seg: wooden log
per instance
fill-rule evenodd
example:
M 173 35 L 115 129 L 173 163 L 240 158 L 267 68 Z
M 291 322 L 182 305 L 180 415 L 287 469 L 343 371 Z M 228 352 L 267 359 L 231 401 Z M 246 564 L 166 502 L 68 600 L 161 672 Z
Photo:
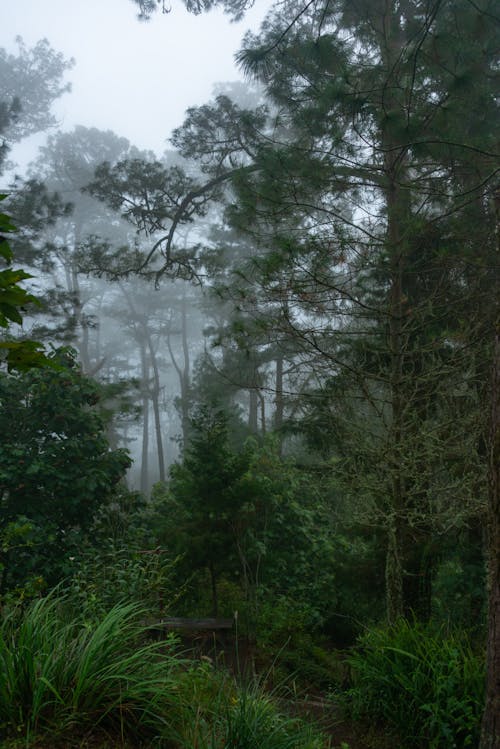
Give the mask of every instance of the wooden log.
M 234 619 L 206 618 L 194 618 L 168 617 L 163 619 L 158 623 L 153 624 L 152 627 L 170 630 L 195 631 L 208 631 L 229 630 L 233 628 Z

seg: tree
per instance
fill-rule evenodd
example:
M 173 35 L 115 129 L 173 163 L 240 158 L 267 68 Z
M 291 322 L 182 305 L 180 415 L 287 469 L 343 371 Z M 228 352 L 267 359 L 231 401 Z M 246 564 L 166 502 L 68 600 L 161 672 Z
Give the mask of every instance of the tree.
M 0 151 L 0 174 L 12 143 L 55 124 L 55 119 L 50 111 L 51 105 L 56 98 L 69 89 L 69 85 L 62 84 L 62 79 L 66 70 L 72 66 L 72 61 L 65 61 L 62 55 L 54 52 L 46 40 L 41 41 L 32 49 L 27 49 L 22 40 L 17 38 L 19 50 L 17 55 L 8 54 L 4 49 L 0 49 L 0 137 L 4 138 Z M 1 271 L 0 282 L 0 326 L 6 329 L 8 322 L 21 323 L 25 306 L 39 304 L 35 297 L 20 286 L 19 282 L 31 279 L 30 274 L 23 270 L 9 267 Z M 5 353 L 8 369 L 23 369 L 48 363 L 48 359 L 43 355 L 41 343 L 31 340 L 5 340 L 0 343 L 0 349 Z M 52 215 L 61 211 L 60 201 L 54 196 L 48 196 L 39 184 L 32 183 L 31 200 L 36 196 L 37 211 L 43 203 L 42 213 Z M 3 262 L 11 266 L 13 256 L 9 243 L 12 239 L 2 235 L 15 233 L 16 229 L 8 216 L 2 212 L 0 216 L 1 247 L 0 252 Z M 2 195 L 2 201 L 8 196 Z
M 96 511 L 109 500 L 131 462 L 125 450 L 110 451 L 105 434 L 105 424 L 99 410 L 100 390 L 98 385 L 80 373 L 72 351 L 62 350 L 51 355 L 58 368 L 32 369 L 23 375 L 0 375 L 0 523 L 3 537 L 19 525 L 24 526 L 23 538 L 15 544 L 4 543 L 2 558 L 2 591 L 20 584 L 32 574 L 41 575 L 52 585 L 64 575 L 65 563 L 78 540 L 91 527 Z
M 241 60 L 262 79 L 295 135 L 291 142 L 261 144 L 253 170 L 240 171 L 234 183 L 240 192 L 234 215 L 244 230 L 263 235 L 276 215 L 296 214 L 293 234 L 289 225 L 275 239 L 276 254 L 296 270 L 283 290 L 290 331 L 300 338 L 334 376 L 354 363 L 337 343 L 341 333 L 363 338 L 376 344 L 368 350 L 362 371 L 354 370 L 365 406 L 378 415 L 384 472 L 379 499 L 385 502 L 387 609 L 391 622 L 403 611 L 405 566 L 404 543 L 411 514 L 427 493 L 432 473 L 417 453 L 409 462 L 411 442 L 423 434 L 433 418 L 442 435 L 435 450 L 447 470 L 445 421 L 451 414 L 441 397 L 422 409 L 434 383 L 461 380 L 462 386 L 480 400 L 487 391 L 485 370 L 496 372 L 495 341 L 497 283 L 487 278 L 486 267 L 498 268 L 494 250 L 495 220 L 490 197 L 496 186 L 497 141 L 494 135 L 498 112 L 493 85 L 497 73 L 498 22 L 493 2 L 335 2 L 322 5 L 286 3 L 286 14 L 276 7 L 268 18 L 260 38 L 250 36 Z M 416 255 L 425 255 L 432 228 L 438 228 L 437 262 L 420 271 L 422 283 L 412 289 Z M 447 308 L 446 295 L 461 284 L 471 310 L 482 299 L 481 312 L 465 327 L 453 292 L 453 310 Z M 485 745 L 499 746 L 492 717 L 494 703 L 488 700 Z M 187 128 L 186 145 L 209 159 L 209 146 Z M 492 540 L 498 526 L 497 491 L 492 489 L 490 496 Z M 493 539 L 490 558 L 493 580 L 498 576 L 498 550 Z M 436 358 L 428 332 L 437 330 L 439 354 Z M 498 623 L 490 629 L 490 641 L 498 642 Z M 496 471 L 490 462 L 490 486 L 496 487 Z M 444 284 L 427 284 L 437 270 Z M 419 468 L 423 466 L 428 473 L 419 487 Z M 491 422 L 496 423 L 495 386 Z M 470 218 L 480 238 L 470 236 Z M 498 672 L 491 682 L 498 689 Z M 498 670 L 497 657 L 489 662 Z M 349 318 L 351 325 L 337 325 Z
M 255 139 L 253 169 L 240 170 L 233 183 L 239 194 L 230 211 L 234 223 L 260 243 L 267 288 L 281 301 L 285 326 L 324 371 L 350 368 L 360 382 L 362 396 L 378 414 L 383 436 L 382 463 L 385 469 L 377 501 L 383 512 L 387 542 L 387 610 L 391 622 L 404 610 L 404 538 L 418 493 L 417 468 L 408 459 L 422 415 L 419 404 L 424 393 L 456 368 L 435 356 L 435 343 L 417 332 L 441 320 L 448 301 L 456 306 L 449 316 L 459 315 L 459 294 L 437 296 L 453 264 L 460 274 L 466 269 L 459 221 L 465 222 L 467 194 L 471 203 L 482 201 L 493 178 L 495 143 L 488 134 L 496 115 L 491 87 L 471 89 L 474 72 L 473 53 L 477 38 L 481 38 L 481 66 L 491 81 L 495 38 L 480 12 L 466 4 L 460 7 L 443 4 L 427 13 L 417 4 L 407 3 L 402 10 L 391 3 L 349 5 L 339 2 L 320 11 L 298 6 L 294 25 L 279 12 L 270 14 L 260 38 L 249 36 L 241 58 L 247 69 L 260 77 L 287 127 L 288 139 Z M 209 160 L 210 141 L 203 137 L 201 112 L 189 112 L 187 122 L 173 137 L 182 154 Z M 418 294 L 410 294 L 415 258 L 424 252 L 433 226 L 437 226 L 442 259 L 419 269 L 423 281 Z M 361 339 L 375 343 L 367 366 L 357 367 L 344 355 L 346 338 Z M 440 332 L 443 349 L 459 351 L 454 360 L 463 365 L 467 344 L 459 343 L 459 330 L 450 348 L 450 328 L 442 324 Z M 467 111 L 466 96 L 474 94 L 481 112 L 481 124 L 473 130 Z M 235 124 L 220 141 L 234 160 Z M 491 213 L 485 212 L 485 259 L 491 251 Z M 469 285 L 472 300 L 485 278 L 481 271 L 481 282 Z M 417 359 L 419 363 L 418 381 L 427 387 L 414 387 Z M 221 163 L 220 154 L 211 163 L 215 171 Z M 442 281 L 428 283 L 437 270 Z M 288 268 L 288 276 L 277 277 L 282 268 Z M 451 227 L 455 239 L 444 238 Z M 219 101 L 212 118 L 223 108 Z
M 158 504 L 156 526 L 165 545 L 179 555 L 187 572 L 206 570 L 209 574 L 213 616 L 219 612 L 219 582 L 224 579 L 239 585 L 246 609 L 253 623 L 263 600 L 270 596 L 301 600 L 315 610 L 318 619 L 327 619 L 336 596 L 333 580 L 334 556 L 332 552 L 332 534 L 320 498 L 313 488 L 309 477 L 302 482 L 301 475 L 292 462 L 280 459 L 277 441 L 269 438 L 260 447 L 252 437 L 237 447 L 231 446 L 229 422 L 224 412 L 200 405 L 192 421 L 190 439 L 185 448 L 182 461 L 171 466 L 171 479 L 167 487 L 156 486 L 152 497 Z
M 239 509 L 239 501 L 236 484 L 244 470 L 244 458 L 232 451 L 229 446 L 226 421 L 222 413 L 215 413 L 204 407 L 193 420 L 191 439 L 185 450 L 182 463 L 172 465 L 170 489 L 177 511 L 173 516 L 184 539 L 189 539 L 187 551 L 191 569 L 207 568 L 209 572 L 212 597 L 212 616 L 218 615 L 218 579 L 224 568 L 231 564 L 235 549 L 227 546 L 232 542 L 232 523 Z
M 53 127 L 57 120 L 50 110 L 54 100 L 70 89 L 70 84 L 63 83 L 63 76 L 74 64 L 74 60 L 65 60 L 63 55 L 54 51 L 46 39 L 40 41 L 31 49 L 27 48 L 21 37 L 17 37 L 18 50 L 17 55 L 7 53 L 6 49 L 0 49 L 0 134 L 4 139 L 1 157 L 4 157 L 11 144 L 37 132 Z
M 491 374 L 491 391 L 488 450 L 489 477 L 488 529 L 489 575 L 488 630 L 487 653 L 486 705 L 483 717 L 481 739 L 481 749 L 497 749 L 500 745 L 500 607 L 500 300 L 500 273 L 497 268 L 494 284 L 496 288 L 496 312 Z M 497 190 L 494 196 L 497 225 L 497 243 L 500 251 L 500 198 Z
M 50 135 L 45 146 L 39 148 L 39 156 L 29 167 L 33 176 L 12 200 L 12 209 L 24 229 L 15 252 L 25 264 L 35 267 L 40 275 L 46 278 L 46 294 L 49 298 L 43 308 L 46 316 L 49 312 L 57 319 L 46 324 L 45 335 L 76 345 L 85 372 L 95 374 L 102 363 L 93 359 L 90 350 L 90 330 L 95 323 L 91 313 L 93 290 L 97 284 L 86 281 L 84 270 L 90 247 L 98 236 L 101 244 L 126 244 L 129 239 L 122 222 L 109 209 L 81 191 L 92 180 L 95 168 L 105 160 L 116 161 L 131 149 L 128 141 L 111 132 L 77 126 L 72 132 Z M 33 222 L 44 195 L 47 202 L 47 196 L 69 196 L 72 203 L 57 212 L 54 197 L 44 220 Z M 43 187 L 37 198 L 35 191 L 41 183 Z

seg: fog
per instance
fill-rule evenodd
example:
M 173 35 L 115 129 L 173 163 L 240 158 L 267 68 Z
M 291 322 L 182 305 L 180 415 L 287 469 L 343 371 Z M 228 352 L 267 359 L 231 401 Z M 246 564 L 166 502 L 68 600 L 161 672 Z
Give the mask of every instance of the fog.
M 160 155 L 166 147 L 171 130 L 181 124 L 186 107 L 204 103 L 210 98 L 214 83 L 241 80 L 243 76 L 234 63 L 234 56 L 247 29 L 257 27 L 268 3 L 261 3 L 250 11 L 241 22 L 233 23 L 219 8 L 196 17 L 188 13 L 181 2 L 174 3 L 169 14 L 156 13 L 148 22 L 137 21 L 137 7 L 128 0 L 88 0 L 83 3 L 69 3 L 65 0 L 26 0 L 14 3 L 3 1 L 0 5 L 0 46 L 13 53 L 16 49 L 16 37 L 21 36 L 28 47 L 43 38 L 47 38 L 54 50 L 76 61 L 66 77 L 73 90 L 54 102 L 53 109 L 61 129 L 70 130 L 77 124 L 106 130 L 111 129 L 141 149 L 151 149 Z M 10 156 L 22 166 L 35 155 L 37 146 L 46 137 L 42 134 L 16 147 Z
M 146 255 L 162 231 L 141 231 L 108 205 L 82 192 L 101 162 L 140 157 L 150 163 L 176 163 L 169 139 L 171 131 L 182 123 L 186 108 L 209 101 L 215 91 L 228 90 L 245 97 L 243 78 L 233 60 L 245 30 L 260 20 L 266 5 L 251 10 L 241 23 L 232 23 L 219 9 L 197 17 L 188 13 L 182 4 L 174 5 L 169 14 L 157 13 L 147 22 L 138 21 L 136 6 L 125 0 L 109 0 L 72 4 L 59 0 L 44 3 L 30 0 L 15 4 L 3 3 L 0 9 L 0 46 L 4 51 L 3 100 L 19 96 L 21 125 L 43 98 L 43 75 L 49 75 L 56 54 L 63 73 L 58 80 L 59 89 L 70 88 L 54 98 L 45 117 L 50 126 L 27 125 L 21 138 L 12 127 L 3 132 L 8 151 L 2 174 L 3 189 L 11 194 L 11 213 L 23 230 L 14 242 L 17 260 L 32 274 L 31 288 L 43 301 L 42 311 L 25 318 L 23 332 L 53 346 L 70 345 L 76 349 L 82 370 L 106 386 L 103 402 L 107 410 L 115 412 L 107 430 L 111 445 L 129 448 L 135 461 L 129 473 L 130 485 L 148 492 L 155 481 L 166 478 L 169 464 L 178 457 L 180 444 L 186 439 L 195 374 L 202 356 L 216 369 L 218 357 L 208 333 L 224 325 L 224 303 L 211 301 L 201 262 L 196 270 L 170 272 L 159 282 L 150 273 L 160 268 L 154 257 L 142 277 L 106 270 L 132 253 Z M 221 220 L 221 210 L 214 206 L 176 234 L 177 246 L 195 258 L 199 248 L 209 249 L 211 226 Z M 40 205 L 56 194 L 56 207 L 40 207 L 36 231 L 23 213 L 32 198 L 34 188 L 24 181 L 29 177 L 44 183 L 47 194 L 39 192 Z M 248 392 L 231 383 L 236 408 L 251 409 L 254 422 L 257 406 Z M 49 41 L 38 69 L 29 56 L 42 39 Z M 19 91 L 14 87 L 24 66 L 28 71 Z M 102 253 L 96 267 L 96 252 Z

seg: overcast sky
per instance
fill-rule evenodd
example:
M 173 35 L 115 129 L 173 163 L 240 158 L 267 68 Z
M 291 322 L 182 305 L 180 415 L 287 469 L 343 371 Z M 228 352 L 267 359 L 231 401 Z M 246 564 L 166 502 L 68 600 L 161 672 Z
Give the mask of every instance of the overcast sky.
M 243 79 L 234 62 L 234 55 L 247 28 L 257 29 L 268 2 L 260 0 L 241 22 L 233 23 L 219 10 L 198 16 L 189 15 L 179 0 L 173 0 L 171 14 L 157 13 L 148 24 L 137 21 L 137 7 L 128 0 L 0 0 L 0 46 L 15 52 L 15 36 L 20 35 L 29 47 L 42 38 L 47 38 L 55 50 L 75 59 L 76 65 L 66 76 L 72 84 L 72 93 L 64 95 L 53 107 L 63 130 L 70 130 L 77 124 L 113 130 L 140 148 L 149 148 L 160 154 L 168 147 L 167 139 L 172 129 L 181 123 L 187 106 L 205 103 L 211 97 L 213 83 Z M 36 154 L 37 139 L 12 152 L 12 158 L 22 164 Z

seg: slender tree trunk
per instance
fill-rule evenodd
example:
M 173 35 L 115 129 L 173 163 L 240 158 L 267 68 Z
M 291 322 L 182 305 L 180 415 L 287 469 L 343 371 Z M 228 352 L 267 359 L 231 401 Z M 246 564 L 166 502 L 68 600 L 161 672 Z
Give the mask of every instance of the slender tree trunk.
M 73 314 L 77 330 L 80 329 L 80 337 L 77 338 L 76 345 L 78 349 L 81 364 L 84 373 L 88 374 L 91 370 L 89 350 L 89 333 L 88 326 L 84 320 L 82 299 L 78 276 L 78 272 L 75 266 L 71 266 L 71 293 L 73 296 Z
M 491 401 L 488 470 L 489 474 L 488 533 L 488 625 L 486 699 L 483 717 L 480 749 L 500 749 L 500 308 L 500 302 L 497 295 L 491 386 Z M 500 260 L 500 189 L 496 196 L 497 234 L 497 267 Z M 500 283 L 497 274 L 494 287 L 499 291 Z
M 393 271 L 391 295 L 391 311 L 389 336 L 391 355 L 391 384 L 392 418 L 390 434 L 391 507 L 389 521 L 386 572 L 387 617 L 390 624 L 403 614 L 402 518 L 405 505 L 405 480 L 402 470 L 403 458 L 401 449 L 404 434 L 403 395 L 402 390 L 403 380 L 403 340 L 401 328 L 401 300 L 402 296 L 401 277 L 401 249 L 397 241 L 397 226 L 392 225 L 390 219 L 389 228 L 389 239 L 391 243 L 391 250 L 395 256 L 393 260 Z
M 404 353 L 405 347 L 403 329 L 403 271 L 405 259 L 405 230 L 408 224 L 409 214 L 408 196 L 403 186 L 405 173 L 405 152 L 387 117 L 381 124 L 382 143 L 384 150 L 384 170 L 388 185 L 385 192 L 387 219 L 386 240 L 390 271 L 389 319 L 388 339 L 390 358 L 390 383 L 392 411 L 389 439 L 390 505 L 387 533 L 386 582 L 387 617 L 390 624 L 403 614 L 403 518 L 406 501 L 406 488 L 403 470 L 402 450 L 404 435 Z M 383 41 L 381 52 L 387 73 L 387 86 L 382 95 L 384 99 L 384 111 L 397 111 L 403 117 L 400 103 L 392 92 L 396 84 L 396 71 L 403 43 L 398 13 L 392 0 L 386 0 L 383 22 Z
M 187 444 L 189 433 L 189 402 L 190 380 L 190 360 L 187 329 L 187 308 L 185 290 L 184 288 L 183 293 L 181 307 L 181 336 L 184 364 L 181 382 L 181 407 L 182 429 L 184 444 Z
M 149 448 L 149 367 L 145 347 L 141 342 L 140 346 L 142 369 L 142 409 L 143 419 L 142 442 L 141 467 L 140 488 L 142 494 L 147 494 L 149 487 L 149 472 L 148 468 Z
M 276 357 L 275 368 L 276 375 L 275 394 L 275 404 L 274 423 L 274 427 L 276 430 L 280 430 L 283 424 L 284 409 L 283 392 L 283 356 L 279 355 Z
M 264 396 L 259 390 L 258 395 L 260 404 L 260 408 L 261 432 L 263 436 L 266 434 L 266 419 L 265 400 Z
M 164 455 L 161 423 L 159 398 L 161 387 L 158 363 L 155 350 L 150 332 L 145 318 L 137 312 L 132 297 L 127 291 L 124 285 L 120 283 L 120 287 L 129 305 L 130 310 L 138 328 L 137 333 L 146 343 L 149 354 L 149 359 L 153 372 L 153 380 L 151 392 L 151 398 L 153 409 L 158 458 L 159 474 L 159 480 L 163 482 L 166 480 L 165 458 Z M 141 346 L 145 345 L 140 341 Z
M 401 556 L 399 532 L 396 518 L 393 516 L 389 522 L 389 527 L 387 533 L 387 543 L 385 573 L 386 595 L 386 612 L 388 623 L 392 625 L 396 622 L 399 617 L 403 615 L 403 574 Z
M 248 427 L 251 432 L 255 434 L 258 432 L 258 396 L 257 391 L 253 386 L 249 391 L 249 402 L 248 423 Z
M 151 394 L 155 427 L 155 429 L 158 457 L 159 477 L 160 481 L 165 482 L 166 478 L 165 460 L 164 456 L 159 398 L 160 392 L 160 381 L 158 364 L 156 356 L 149 331 L 145 331 L 147 337 L 149 353 L 153 371 L 153 385 Z
M 189 419 L 190 374 L 190 359 L 188 342 L 187 323 L 187 307 L 185 293 L 184 291 L 182 298 L 181 305 L 181 338 L 183 365 L 180 366 L 174 353 L 171 342 L 171 333 L 168 329 L 166 339 L 171 361 L 178 376 L 180 388 L 180 408 L 182 437 L 184 446 L 187 444 L 189 437 L 189 430 L 190 426 Z
M 91 371 L 89 348 L 89 330 L 84 318 L 82 300 L 78 274 L 78 270 L 75 263 L 74 255 L 80 242 L 81 232 L 82 228 L 80 220 L 76 219 L 74 226 L 73 247 L 73 255 L 66 266 L 66 275 L 68 288 L 73 298 L 73 315 L 75 323 L 76 343 L 83 372 L 87 374 Z
M 488 626 L 486 700 L 482 724 L 481 749 L 500 749 L 500 324 L 496 325 L 495 345 L 493 371 L 489 469 L 488 553 Z
M 217 582 L 215 568 L 213 562 L 210 562 L 209 567 L 211 585 L 212 599 L 212 613 L 213 617 L 218 617 L 218 605 Z

